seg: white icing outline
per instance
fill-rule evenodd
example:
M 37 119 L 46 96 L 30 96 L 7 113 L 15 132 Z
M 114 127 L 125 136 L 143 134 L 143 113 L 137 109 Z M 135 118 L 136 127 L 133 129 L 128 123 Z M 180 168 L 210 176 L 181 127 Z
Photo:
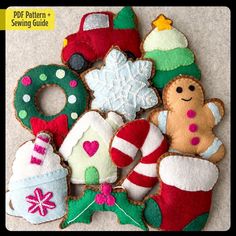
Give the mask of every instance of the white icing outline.
M 147 59 L 140 59 L 133 62 L 127 59 L 124 53 L 114 47 L 107 55 L 105 59 L 105 64 L 99 69 L 92 70 L 85 74 L 84 78 L 88 86 L 93 92 L 94 99 L 92 100 L 91 107 L 93 109 L 98 109 L 105 112 L 110 110 L 115 111 L 123 115 L 128 120 L 132 120 L 136 118 L 136 113 L 140 111 L 141 108 L 146 109 L 156 106 L 159 102 L 158 97 L 154 89 L 150 85 L 149 80 L 151 77 L 153 62 Z

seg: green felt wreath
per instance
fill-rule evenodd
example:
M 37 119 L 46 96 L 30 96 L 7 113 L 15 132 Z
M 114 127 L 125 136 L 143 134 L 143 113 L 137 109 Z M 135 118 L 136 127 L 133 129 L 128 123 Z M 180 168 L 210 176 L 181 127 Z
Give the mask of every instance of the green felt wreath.
M 27 71 L 19 80 L 15 92 L 14 102 L 14 106 L 16 110 L 16 115 L 23 125 L 31 130 L 30 119 L 32 117 L 36 117 L 46 121 L 49 121 L 57 117 L 62 114 L 67 115 L 68 119 L 68 128 L 70 128 L 76 120 L 85 110 L 87 106 L 89 95 L 83 83 L 76 74 L 64 66 L 54 65 L 41 65 Z M 48 86 L 52 86 L 57 85 L 64 91 L 66 96 L 67 102 L 65 106 L 59 114 L 48 116 L 39 111 L 39 110 L 36 106 L 36 95 L 43 87 Z
M 128 199 L 127 192 L 121 189 L 117 190 L 117 189 L 113 190 L 107 195 L 103 192 L 97 189 L 87 186 L 82 197 L 78 199 L 74 199 L 70 197 L 67 202 L 68 206 L 67 208 L 68 210 L 67 214 L 64 220 L 61 222 L 60 227 L 63 229 L 71 224 L 76 223 L 87 223 L 87 224 L 91 223 L 93 213 L 97 211 L 110 211 L 114 212 L 117 216 L 121 224 L 131 224 L 140 228 L 144 230 L 148 230 L 148 229 L 143 220 L 143 214 L 144 204 L 138 202 L 132 202 Z M 104 203 L 98 203 L 97 198 L 95 198 L 99 195 L 103 195 L 105 199 L 108 195 L 115 200 L 112 204 Z M 106 183 L 105 183 L 100 186 L 111 185 Z

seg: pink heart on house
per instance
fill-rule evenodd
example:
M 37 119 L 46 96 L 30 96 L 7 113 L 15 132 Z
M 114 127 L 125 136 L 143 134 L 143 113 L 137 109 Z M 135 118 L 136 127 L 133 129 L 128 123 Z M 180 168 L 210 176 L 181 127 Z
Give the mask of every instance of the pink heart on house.
M 91 157 L 96 153 L 99 147 L 99 143 L 96 141 L 91 141 L 93 142 L 87 141 L 86 140 L 83 144 L 83 147 L 87 154 Z

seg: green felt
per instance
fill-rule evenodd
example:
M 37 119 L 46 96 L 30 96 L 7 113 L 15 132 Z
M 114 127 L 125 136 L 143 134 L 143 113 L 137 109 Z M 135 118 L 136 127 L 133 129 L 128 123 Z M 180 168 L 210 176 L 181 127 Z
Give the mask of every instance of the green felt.
M 96 194 L 101 193 L 90 189 L 86 189 L 83 196 L 77 200 L 68 199 L 68 212 L 66 217 L 61 224 L 61 228 L 64 228 L 73 223 L 90 223 L 92 219 L 92 216 L 95 211 L 110 211 L 114 212 L 117 216 L 121 224 L 131 224 L 140 228 L 144 230 L 149 230 L 143 221 L 142 216 L 144 205 L 140 205 L 132 203 L 128 200 L 127 194 L 125 191 L 119 192 L 112 192 L 111 194 L 115 197 L 116 201 L 113 206 L 109 206 L 105 204 L 100 205 L 95 202 L 95 198 Z
M 92 167 L 88 167 L 85 171 L 85 184 L 89 185 L 90 184 L 99 184 L 99 174 L 97 169 L 93 166 Z
M 86 130 L 73 148 L 71 155 L 68 158 L 68 162 L 70 167 L 72 171 L 72 179 L 81 183 L 85 183 L 85 172 L 87 168 L 93 166 L 97 169 L 100 183 L 105 182 L 108 178 L 112 178 L 117 179 L 117 167 L 113 163 L 110 157 L 109 152 L 108 144 L 104 140 L 102 136 L 94 129 L 91 127 Z M 96 153 L 91 157 L 87 153 L 83 148 L 83 144 L 86 140 L 91 142 L 96 140 L 99 144 L 99 147 Z M 95 182 L 93 181 L 97 181 L 91 178 L 95 176 L 90 176 L 90 181 Z M 82 130 L 85 127 L 81 127 Z
M 113 27 L 116 29 L 134 29 L 136 28 L 135 21 L 135 14 L 131 7 L 125 7 L 121 9 L 116 16 L 113 22 Z
M 206 223 L 208 218 L 209 213 L 204 213 L 206 214 L 203 214 L 199 216 L 193 220 L 186 226 L 184 227 L 183 231 L 198 231 L 202 230 Z
M 162 218 L 161 212 L 159 207 L 155 200 L 151 198 L 145 202 L 144 217 L 146 222 L 150 225 L 155 228 L 159 228 L 161 224 Z
M 167 71 L 156 71 L 156 72 L 152 80 L 154 86 L 159 89 L 163 89 L 167 83 L 175 77 L 182 74 L 183 75 L 189 75 L 194 77 L 199 80 L 200 80 L 201 76 L 201 72 L 198 67 L 195 63 L 192 63 L 192 64 L 185 66 L 181 66 L 173 70 Z
M 155 69 L 157 70 L 166 71 L 173 70 L 179 67 L 180 66 L 184 66 L 192 64 L 194 61 L 194 55 L 190 49 L 186 48 L 174 48 L 176 49 L 168 50 L 169 51 L 156 50 L 150 51 L 145 53 L 144 57 L 147 58 L 154 60 L 155 64 Z
M 95 211 L 102 211 L 103 209 L 103 205 L 100 205 L 96 204 L 94 199 L 96 195 L 99 192 L 92 191 L 94 190 L 87 189 L 82 197 L 77 200 L 72 199 L 68 199 L 68 211 L 65 219 L 61 224 L 61 228 L 64 228 L 73 223 L 85 223 L 89 224 L 91 221 L 92 216 Z
M 78 116 L 84 112 L 86 108 L 89 95 L 82 81 L 70 70 L 63 66 L 53 65 L 40 65 L 26 72 L 26 74 L 19 79 L 16 90 L 14 100 L 14 104 L 18 118 L 19 118 L 25 127 L 31 129 L 30 120 L 31 117 L 37 117 L 46 121 L 49 121 L 62 114 L 66 114 L 68 117 L 68 127 L 70 128 L 76 120 L 71 118 L 71 112 L 77 112 Z M 60 113 L 51 116 L 47 116 L 43 114 L 38 111 L 35 105 L 35 99 L 34 97 L 37 91 L 46 84 L 52 85 L 53 84 L 57 85 L 63 89 L 65 93 L 67 100 L 69 95 L 75 95 L 76 99 L 77 99 L 75 103 L 71 104 L 67 102 L 64 108 Z M 29 76 L 32 80 L 32 84 L 29 86 L 22 86 L 21 79 L 25 76 Z M 59 80 L 55 75 L 58 69 L 63 69 L 65 72 L 65 77 Z M 76 88 L 71 88 L 69 84 L 70 80 L 76 80 L 78 84 Z M 29 102 L 24 102 L 22 97 L 26 94 L 30 95 L 31 98 Z M 22 113 L 18 113 L 23 110 L 27 112 L 27 116 L 22 119 Z

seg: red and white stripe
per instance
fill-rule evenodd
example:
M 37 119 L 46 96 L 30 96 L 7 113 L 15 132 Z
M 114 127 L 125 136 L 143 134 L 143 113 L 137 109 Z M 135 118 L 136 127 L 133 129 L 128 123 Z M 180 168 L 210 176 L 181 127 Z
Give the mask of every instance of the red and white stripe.
M 166 139 L 161 132 L 159 128 L 154 125 L 146 120 L 142 119 L 138 119 L 127 123 L 125 126 L 121 127 L 115 135 L 113 140 L 111 144 L 110 153 L 111 157 L 113 161 L 118 167 L 122 168 L 127 166 L 133 162 L 139 149 L 142 153 L 142 157 L 136 167 L 131 171 L 121 185 L 127 190 L 130 197 L 135 200 L 142 200 L 143 198 L 151 189 L 158 181 L 157 174 L 157 161 L 163 153 L 167 152 L 168 148 L 168 144 Z
M 33 149 L 32 151 L 30 163 L 32 164 L 41 165 L 43 161 L 47 151 L 47 149 L 49 145 L 50 139 L 50 135 L 46 133 L 42 132 L 38 133 L 35 140 Z

